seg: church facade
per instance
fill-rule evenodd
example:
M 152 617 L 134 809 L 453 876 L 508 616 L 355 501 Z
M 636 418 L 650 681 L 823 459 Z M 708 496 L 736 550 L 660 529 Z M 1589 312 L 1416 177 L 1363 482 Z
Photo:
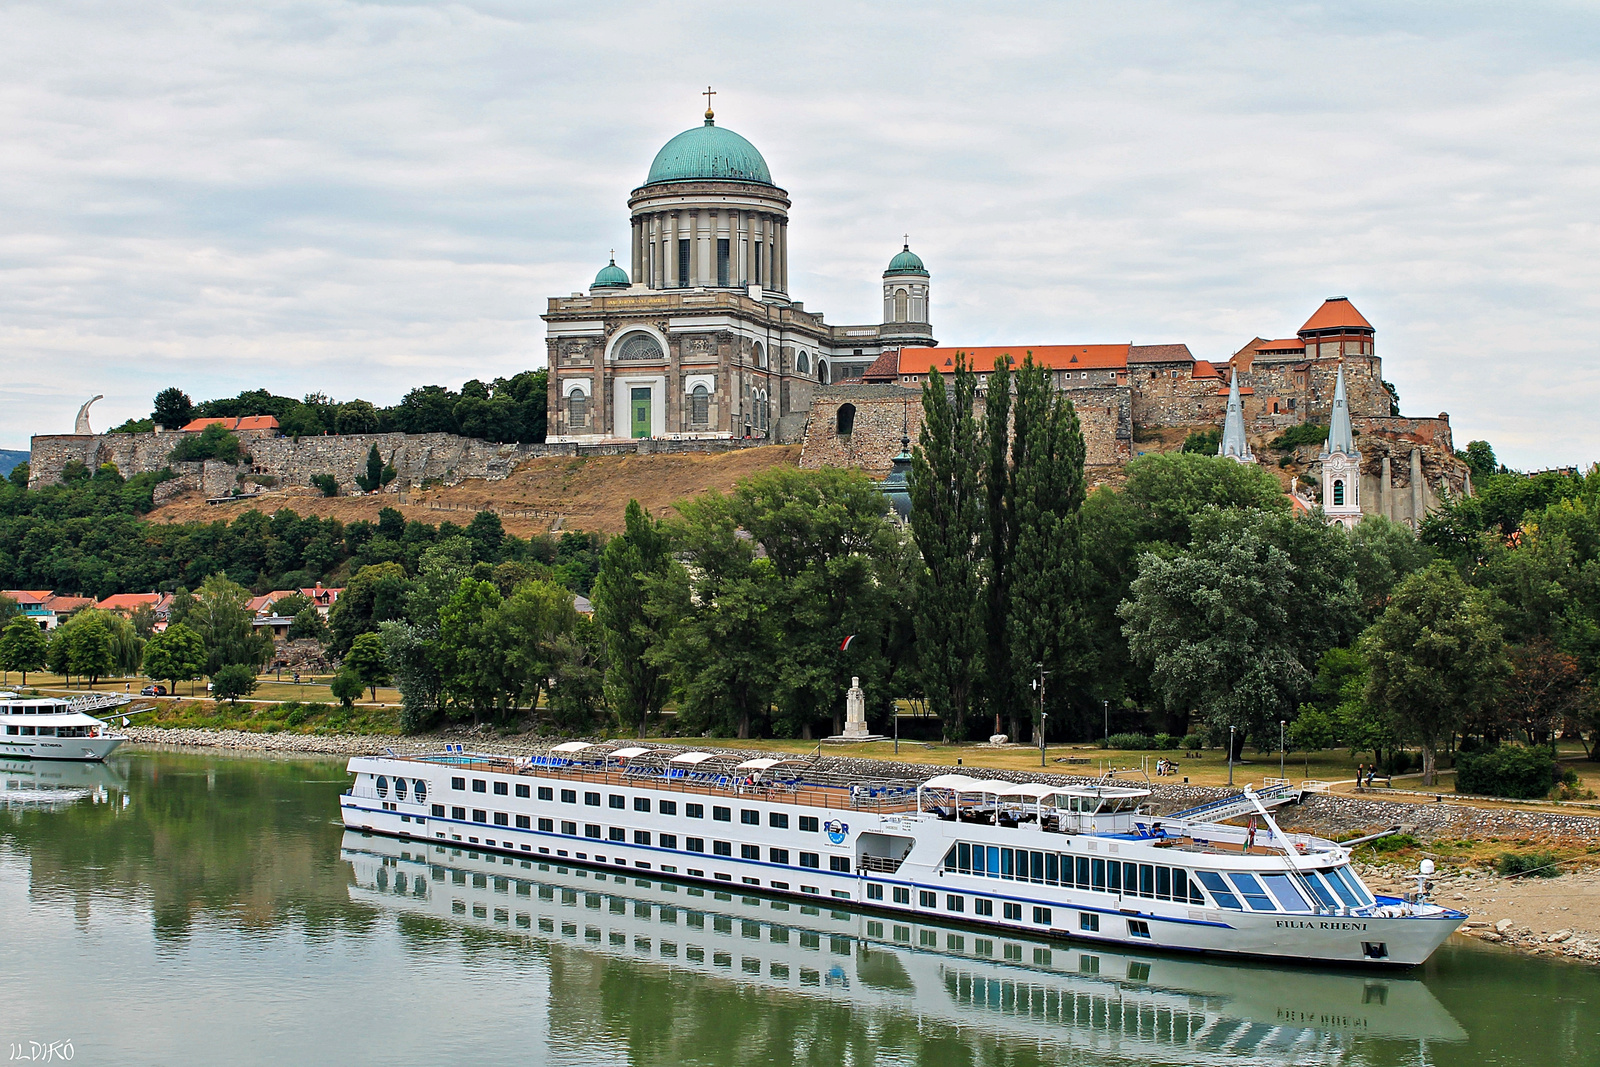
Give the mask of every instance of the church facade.
M 584 443 L 636 438 L 798 440 L 818 387 L 857 379 L 886 351 L 931 344 L 929 272 L 906 243 L 882 275 L 883 321 L 872 325 L 833 325 L 792 297 L 788 263 L 788 193 L 774 183 L 765 160 L 748 140 L 719 125 L 708 108 L 702 124 L 673 137 L 656 155 L 645 181 L 628 196 L 631 237 L 626 269 L 614 261 L 602 268 L 587 291 L 549 299 L 546 313 L 549 378 L 549 441 Z

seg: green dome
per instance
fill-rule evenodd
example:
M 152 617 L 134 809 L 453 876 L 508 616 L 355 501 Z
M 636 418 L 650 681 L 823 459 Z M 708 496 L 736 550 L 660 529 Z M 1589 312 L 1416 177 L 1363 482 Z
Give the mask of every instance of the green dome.
M 706 179 L 749 181 L 769 185 L 773 184 L 765 160 L 750 142 L 730 130 L 716 126 L 709 116 L 703 126 L 690 129 L 672 138 L 657 154 L 652 164 L 645 184 Z
M 903 247 L 902 252 L 895 255 L 884 273 L 884 277 L 909 274 L 927 275 L 928 273 L 921 259 L 914 253 L 910 252 L 908 244 Z
M 613 258 L 609 265 L 601 269 L 592 283 L 591 288 L 629 288 L 631 283 L 627 273 L 616 265 Z

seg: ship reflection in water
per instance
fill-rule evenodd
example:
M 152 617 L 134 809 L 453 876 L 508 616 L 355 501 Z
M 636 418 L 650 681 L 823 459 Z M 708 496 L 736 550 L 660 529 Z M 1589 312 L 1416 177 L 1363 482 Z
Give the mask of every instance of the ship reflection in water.
M 1345 1064 L 1359 1039 L 1416 1045 L 1466 1040 L 1464 1030 L 1421 981 L 1389 974 L 1301 970 L 1123 951 L 863 913 L 762 896 L 731 885 L 724 891 L 623 874 L 345 832 L 341 855 L 353 868 L 352 900 L 538 942 L 565 943 L 589 953 L 739 984 L 767 993 L 829 998 L 843 1003 L 856 1018 L 879 1011 L 1115 1059 L 1201 1064 L 1260 1059 L 1270 1063 Z
M 116 793 L 121 803 L 126 803 L 127 780 L 122 768 L 97 761 L 37 760 L 22 758 L 0 758 L 0 805 L 7 807 L 62 807 L 87 798 L 96 803 L 108 803 Z

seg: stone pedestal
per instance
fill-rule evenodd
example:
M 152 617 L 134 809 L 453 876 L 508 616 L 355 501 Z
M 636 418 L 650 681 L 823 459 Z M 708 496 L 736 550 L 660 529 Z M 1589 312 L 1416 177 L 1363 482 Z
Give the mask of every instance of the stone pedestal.
M 854 743 L 886 740 L 885 735 L 874 734 L 869 731 L 865 718 L 865 695 L 859 684 L 859 677 L 852 677 L 852 685 L 847 694 L 846 705 L 846 723 L 842 734 L 829 737 L 826 741 L 838 743 Z

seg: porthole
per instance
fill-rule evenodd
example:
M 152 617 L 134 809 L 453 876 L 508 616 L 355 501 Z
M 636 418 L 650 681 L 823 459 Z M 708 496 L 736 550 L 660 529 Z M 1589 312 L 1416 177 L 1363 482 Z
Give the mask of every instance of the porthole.
M 382 798 L 388 796 L 388 781 L 387 776 L 379 775 L 376 780 L 376 790 L 378 797 Z
M 414 781 L 414 795 L 417 802 L 423 802 L 427 795 L 427 788 L 424 780 L 419 779 Z
M 397 800 L 405 800 L 407 789 L 407 781 L 403 778 L 397 777 L 394 781 L 395 796 Z

